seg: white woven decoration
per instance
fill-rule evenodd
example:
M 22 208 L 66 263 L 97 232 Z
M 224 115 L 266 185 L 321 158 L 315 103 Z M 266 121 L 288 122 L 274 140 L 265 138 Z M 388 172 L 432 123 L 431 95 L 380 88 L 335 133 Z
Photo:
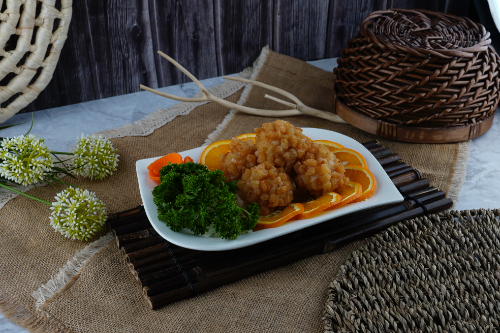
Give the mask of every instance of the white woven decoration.
M 0 14 L 0 80 L 4 79 L 9 74 L 14 72 L 15 76 L 4 86 L 0 86 L 0 103 L 4 103 L 16 94 L 21 93 L 4 108 L 0 108 L 0 124 L 8 119 L 37 98 L 40 93 L 51 80 L 63 46 L 67 36 L 72 14 L 72 0 L 0 0 L 0 8 L 5 8 Z M 13 35 L 18 35 L 16 48 L 8 51 L 4 50 L 12 40 Z M 55 19 L 60 19 L 56 29 L 54 31 Z M 47 52 L 50 44 L 50 52 Z

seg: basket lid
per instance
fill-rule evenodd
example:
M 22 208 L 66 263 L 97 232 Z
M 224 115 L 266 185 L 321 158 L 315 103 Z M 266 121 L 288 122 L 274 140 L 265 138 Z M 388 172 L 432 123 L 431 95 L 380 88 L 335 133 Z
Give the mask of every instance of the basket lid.
M 477 133 L 483 133 L 486 127 L 482 125 L 480 131 L 475 130 L 478 124 L 490 123 L 497 107 L 500 97 L 500 58 L 491 45 L 489 34 L 483 26 L 468 19 L 448 14 L 422 10 L 409 10 L 399 9 L 372 12 L 362 21 L 358 35 L 348 41 L 347 47 L 342 50 L 342 57 L 338 59 L 338 66 L 334 71 L 337 78 L 335 82 L 336 96 L 350 109 L 383 124 L 383 128 L 412 128 L 421 129 L 462 128 L 461 132 L 466 133 L 470 127 L 470 133 L 461 137 L 460 141 L 475 138 Z M 351 117 L 351 124 L 360 128 L 360 124 L 352 123 L 352 119 L 360 117 Z M 397 138 L 401 135 L 390 135 Z
M 446 58 L 455 57 L 472 57 L 478 52 L 486 51 L 491 42 L 490 35 L 481 24 L 477 24 L 466 17 L 462 18 L 449 14 L 424 10 L 412 10 L 399 9 L 395 10 L 377 11 L 368 15 L 360 24 L 360 33 L 366 38 L 382 47 L 386 47 L 394 51 L 398 50 L 422 57 L 433 56 Z

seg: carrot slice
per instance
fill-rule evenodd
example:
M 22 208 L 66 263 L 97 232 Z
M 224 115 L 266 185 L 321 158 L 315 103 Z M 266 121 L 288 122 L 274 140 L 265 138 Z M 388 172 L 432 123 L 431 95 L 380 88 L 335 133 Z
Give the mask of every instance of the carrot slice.
M 148 173 L 149 173 L 149 177 L 153 180 L 160 181 L 160 178 L 159 174 L 157 174 L 151 170 L 149 170 Z
M 304 211 L 304 206 L 300 203 L 292 203 L 285 208 L 282 212 L 277 215 L 273 216 L 268 216 L 259 218 L 256 225 L 253 230 L 254 231 L 270 228 L 278 227 Z
M 160 171 L 163 166 L 168 165 L 168 163 L 176 163 L 178 164 L 183 163 L 182 157 L 180 154 L 176 153 L 171 153 L 159 158 L 150 164 L 147 168 L 149 171 L 149 177 L 154 180 L 160 180 Z
M 168 164 L 169 162 L 174 163 L 182 163 L 182 157 L 180 154 L 176 153 L 171 153 L 157 159 L 148 166 L 148 170 L 157 170 L 159 171 L 163 166 Z

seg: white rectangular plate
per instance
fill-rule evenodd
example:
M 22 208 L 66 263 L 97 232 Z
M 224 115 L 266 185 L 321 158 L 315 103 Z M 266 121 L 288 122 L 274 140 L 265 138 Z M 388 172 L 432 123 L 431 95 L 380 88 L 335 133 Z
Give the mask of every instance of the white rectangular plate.
M 159 235 L 176 245 L 196 250 L 211 251 L 229 250 L 248 246 L 290 233 L 349 213 L 374 207 L 404 201 L 402 196 L 385 172 L 375 157 L 361 144 L 353 139 L 341 134 L 323 129 L 303 128 L 303 134 L 314 140 L 328 140 L 339 143 L 345 147 L 358 151 L 365 159 L 370 170 L 376 179 L 377 187 L 374 194 L 368 199 L 361 202 L 349 204 L 338 209 L 320 213 L 312 218 L 292 221 L 279 227 L 261 230 L 241 235 L 235 240 L 227 240 L 219 238 L 196 236 L 188 232 L 174 232 L 163 222 L 158 219 L 157 208 L 153 201 L 152 192 L 157 183 L 149 178 L 147 166 L 159 157 L 140 160 L 136 162 L 136 168 L 140 191 L 146 214 L 152 225 Z M 189 155 L 195 162 L 199 162 L 201 153 L 205 147 L 200 147 L 179 153 L 184 157 Z

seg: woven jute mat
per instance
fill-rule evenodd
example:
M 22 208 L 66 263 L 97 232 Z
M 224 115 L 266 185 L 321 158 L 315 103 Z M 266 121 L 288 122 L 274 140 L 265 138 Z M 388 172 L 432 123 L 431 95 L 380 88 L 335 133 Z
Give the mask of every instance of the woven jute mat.
M 473 210 L 469 211 L 454 211 L 415 219 L 400 223 L 374 236 L 358 249 L 340 269 L 330 286 L 323 319 L 326 332 L 497 332 L 500 328 L 500 241 L 498 237 L 500 229 L 500 210 Z
M 53 231 L 49 224 L 49 207 L 23 197 L 15 197 L 0 210 L 0 270 L 0 306 L 5 315 L 30 330 L 44 332 L 317 332 L 323 331 L 322 318 L 326 292 L 332 277 L 353 251 L 359 248 L 361 242 L 354 243 L 327 254 L 315 256 L 290 265 L 260 274 L 154 311 L 149 309 L 144 300 L 138 284 L 130 272 L 110 235 L 100 235 L 88 243 L 74 242 Z M 135 162 L 139 159 L 190 149 L 211 141 L 250 131 L 261 124 L 275 119 L 236 113 L 213 104 L 191 105 L 183 109 L 185 102 L 175 107 L 181 116 L 173 117 L 170 109 L 159 111 L 145 122 L 106 133 L 120 153 L 119 169 L 114 175 L 102 181 L 77 180 L 73 183 L 95 192 L 107 205 L 109 214 L 135 207 L 141 203 L 135 171 Z M 289 91 L 311 107 L 332 111 L 333 74 L 316 68 L 301 61 L 265 49 L 247 76 L 277 86 Z M 424 145 L 398 143 L 381 140 L 383 144 L 399 153 L 407 163 L 422 171 L 435 186 L 448 192 L 448 196 L 455 196 L 463 179 L 463 166 L 460 162 L 465 162 L 468 144 Z M 348 125 L 332 124 L 322 119 L 300 116 L 285 119 L 298 126 L 323 128 L 337 131 L 361 141 L 376 139 Z M 249 88 L 238 90 L 233 85 L 227 100 L 261 108 L 282 107 L 264 98 L 261 89 Z M 46 186 L 33 189 L 29 193 L 49 201 L 62 189 Z M 162 125 L 153 131 L 154 123 Z M 140 128 L 147 123 L 150 129 Z

